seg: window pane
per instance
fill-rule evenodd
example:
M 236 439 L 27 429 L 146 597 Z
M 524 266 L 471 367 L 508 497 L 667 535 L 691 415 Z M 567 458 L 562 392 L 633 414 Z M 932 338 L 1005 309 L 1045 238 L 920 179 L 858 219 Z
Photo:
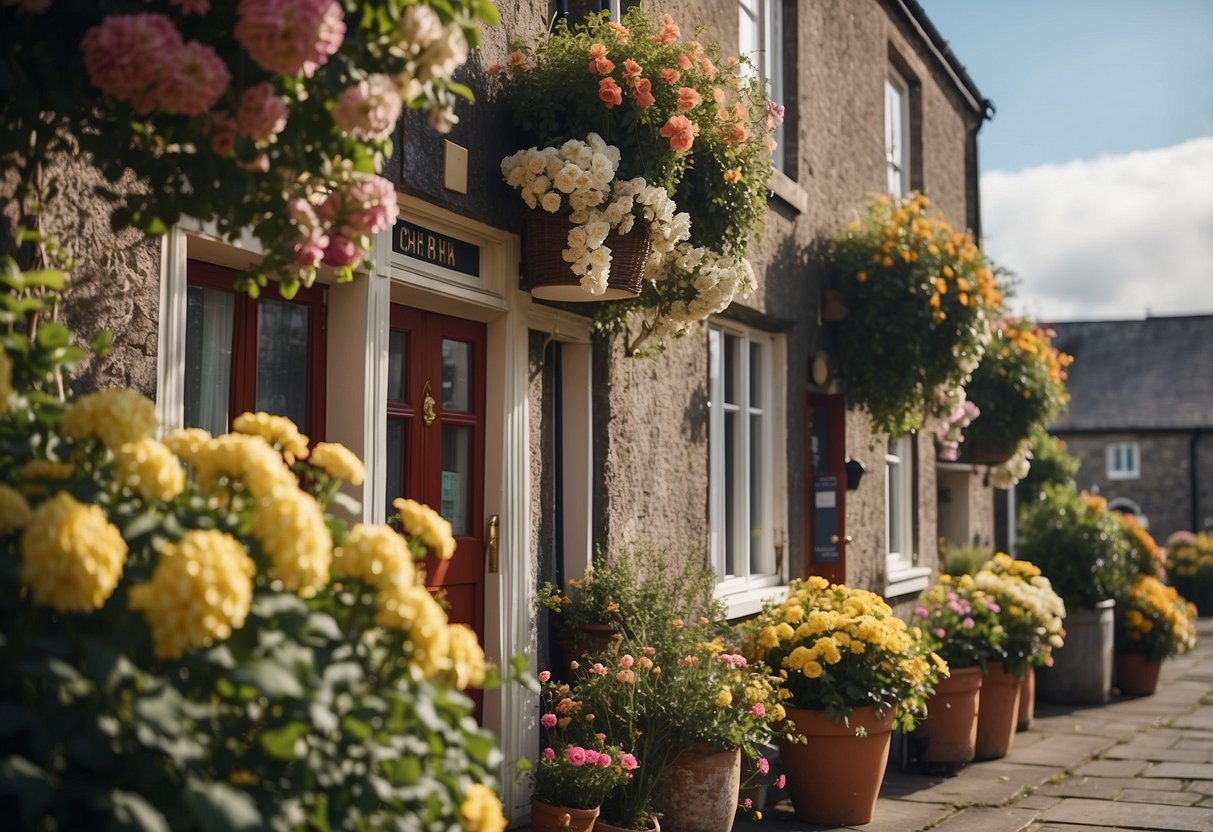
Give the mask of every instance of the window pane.
M 261 300 L 258 305 L 258 324 L 256 382 L 256 410 L 288 417 L 304 432 L 308 432 L 307 405 L 309 390 L 310 327 L 311 309 L 305 305 L 273 300 Z
M 471 411 L 471 344 L 465 342 L 443 339 L 442 344 L 443 363 L 442 404 L 444 409 L 463 411 Z
M 730 576 L 738 574 L 739 547 L 736 538 L 737 527 L 738 499 L 736 481 L 739 473 L 737 463 L 737 423 L 738 413 L 727 411 L 724 415 L 724 487 L 725 493 L 723 542 L 725 549 L 725 573 Z
M 391 332 L 389 338 L 388 385 L 388 399 L 395 401 L 407 401 L 405 390 L 405 369 L 407 357 L 407 334 L 403 331 L 396 330 Z
M 444 426 L 442 433 L 442 472 L 440 514 L 451 523 L 455 535 L 468 535 L 471 476 L 470 472 L 471 428 L 462 426 Z
M 750 342 L 749 347 L 749 365 L 750 394 L 749 407 L 753 409 L 762 409 L 764 405 L 764 389 L 763 384 L 764 374 L 763 347 L 760 343 Z
M 387 465 L 386 480 L 387 516 L 392 517 L 394 510 L 391 505 L 392 501 L 399 497 L 408 496 L 404 494 L 404 480 L 403 473 L 406 467 L 404 435 L 406 423 L 404 419 L 389 419 L 387 426 L 387 440 L 386 461 Z
M 817 474 L 825 472 L 829 463 L 830 455 L 828 409 L 823 405 L 812 406 L 811 412 L 810 443 L 812 473 Z
M 184 423 L 188 427 L 198 427 L 216 435 L 227 432 L 230 408 L 233 326 L 235 295 L 228 292 L 191 285 L 187 295 L 187 314 Z
M 901 538 L 901 514 L 903 510 L 901 488 L 901 462 L 890 460 L 887 467 L 888 496 L 887 509 L 887 517 L 888 553 L 893 554 L 903 553 L 903 542 Z
M 724 361 L 724 391 L 723 398 L 725 403 L 736 404 L 738 400 L 738 384 L 740 352 L 740 340 L 737 336 L 725 334 L 724 339 L 725 344 Z
M 750 545 L 750 574 L 760 574 L 770 571 L 771 567 L 764 562 L 767 545 L 765 538 L 765 525 L 766 517 L 764 500 L 765 458 L 763 451 L 763 418 L 760 414 L 750 415 L 749 481 L 750 495 L 749 505 Z

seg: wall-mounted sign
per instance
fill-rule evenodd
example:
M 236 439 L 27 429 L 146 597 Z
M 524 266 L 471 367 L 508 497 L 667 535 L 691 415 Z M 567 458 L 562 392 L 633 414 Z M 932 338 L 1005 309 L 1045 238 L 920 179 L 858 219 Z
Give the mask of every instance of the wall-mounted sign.
M 416 260 L 437 265 L 475 277 L 480 277 L 480 247 L 434 231 L 412 222 L 397 220 L 393 232 L 393 251 Z

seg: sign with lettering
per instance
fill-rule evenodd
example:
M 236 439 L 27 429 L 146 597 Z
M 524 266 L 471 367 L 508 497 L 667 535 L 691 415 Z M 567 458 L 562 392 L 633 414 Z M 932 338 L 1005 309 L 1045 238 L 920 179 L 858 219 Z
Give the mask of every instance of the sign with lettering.
M 431 230 L 415 223 L 398 220 L 393 229 L 393 251 L 408 257 L 440 266 L 475 277 L 480 277 L 480 247 Z

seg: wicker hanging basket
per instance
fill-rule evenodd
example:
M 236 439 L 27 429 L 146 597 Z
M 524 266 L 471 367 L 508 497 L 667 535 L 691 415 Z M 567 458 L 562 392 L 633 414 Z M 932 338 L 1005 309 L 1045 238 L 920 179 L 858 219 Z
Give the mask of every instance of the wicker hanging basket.
M 624 300 L 638 296 L 641 290 L 644 266 L 650 252 L 649 231 L 638 221 L 627 235 L 621 235 L 613 231 L 606 237 L 605 244 L 612 252 L 606 292 L 596 296 L 581 287 L 581 279 L 563 259 L 562 252 L 567 246 L 568 234 L 573 225 L 567 218 L 538 210 L 528 210 L 524 217 L 523 254 L 523 271 L 528 289 L 535 298 L 554 301 L 579 302 Z

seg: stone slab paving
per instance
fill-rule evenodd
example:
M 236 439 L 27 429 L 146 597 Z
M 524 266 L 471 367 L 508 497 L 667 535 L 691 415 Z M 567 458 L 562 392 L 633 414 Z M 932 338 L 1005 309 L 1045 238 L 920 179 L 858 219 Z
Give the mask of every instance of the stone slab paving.
M 1143 760 L 1121 759 L 1098 759 L 1083 765 L 1076 770 L 1075 774 L 1090 777 L 1125 777 L 1130 778 L 1138 776 L 1149 766 L 1148 762 Z
M 1122 778 L 1075 776 L 1058 783 L 1050 783 L 1040 787 L 1036 793 L 1057 797 L 1085 797 L 1098 799 L 1113 800 L 1125 789 L 1144 788 L 1156 789 L 1160 792 L 1180 792 L 1184 790 L 1184 781 L 1176 779 L 1146 781 L 1136 778 Z
M 984 832 L 1021 832 L 1033 823 L 1037 813 L 1033 810 L 1020 807 L 1017 803 L 1016 807 L 976 807 L 963 809 L 954 814 L 938 826 L 933 828 L 931 832 L 973 832 L 977 830 Z
M 1198 763 L 1162 762 L 1148 769 L 1143 776 L 1147 778 L 1178 778 L 1188 780 L 1213 780 L 1213 763 Z
M 1067 798 L 1042 813 L 1041 820 L 1051 823 L 1074 823 L 1092 826 L 1108 826 L 1164 832 L 1213 832 L 1213 814 L 1202 808 L 1139 803 L 1129 803 L 1079 798 Z
M 1016 763 L 1045 766 L 1064 767 L 1070 766 L 1077 760 L 1085 759 L 1115 746 L 1115 741 L 1103 737 L 1080 734 L 1064 734 L 1044 737 L 1041 741 L 1021 746 L 1017 740 L 1005 759 Z
M 1139 788 L 1123 789 L 1115 799 L 1122 801 L 1146 803 L 1156 803 L 1176 805 L 1185 805 L 1189 806 L 1198 804 L 1204 796 L 1199 793 L 1189 792 L 1167 791 Z
M 1104 757 L 1111 759 L 1123 759 L 1147 761 L 1186 763 L 1206 763 L 1213 762 L 1213 752 L 1201 750 L 1189 750 L 1153 747 L 1130 742 L 1112 747 L 1104 752 Z
M 1027 787 L 1034 787 L 1064 773 L 1064 769 L 1022 765 L 1010 763 L 1004 759 L 966 766 L 959 771 L 955 777 L 945 779 L 928 787 L 902 794 L 900 800 L 955 805 L 983 804 L 996 805 L 1005 803 L 1023 792 Z
M 1139 830 L 1133 830 L 1123 827 L 1095 826 L 1083 825 L 1058 824 L 1047 823 L 1049 824 L 1033 824 L 1024 832 L 1139 832 Z

